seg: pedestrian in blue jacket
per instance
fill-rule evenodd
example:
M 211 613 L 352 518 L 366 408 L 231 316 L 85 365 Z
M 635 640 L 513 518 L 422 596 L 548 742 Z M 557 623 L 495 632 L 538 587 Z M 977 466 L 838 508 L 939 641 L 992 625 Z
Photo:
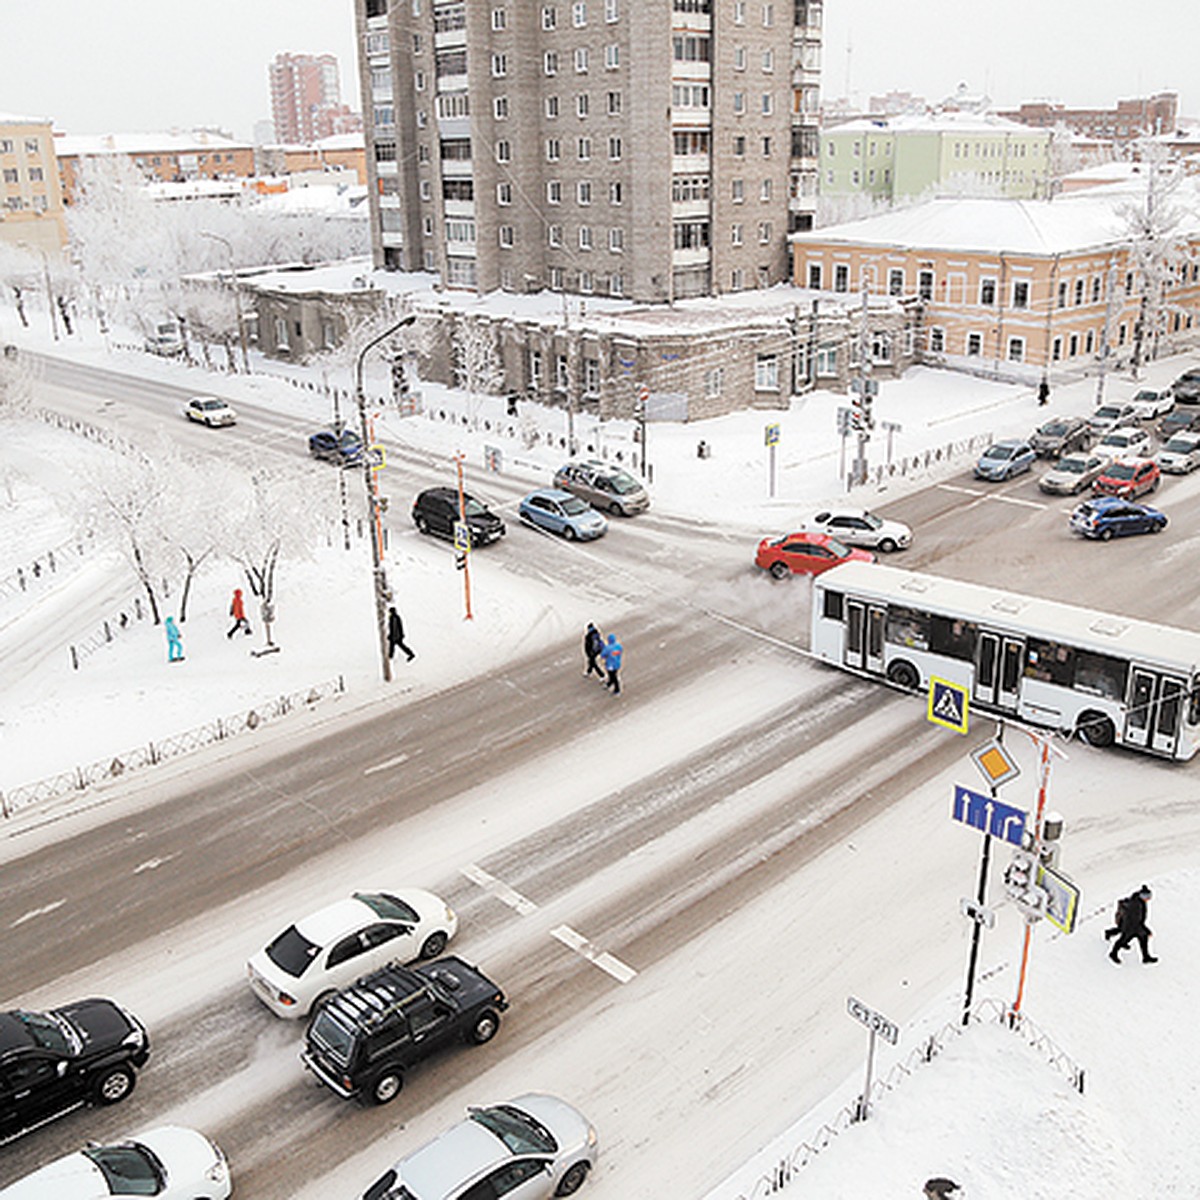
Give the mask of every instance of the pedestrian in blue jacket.
M 615 634 L 609 633 L 602 652 L 602 656 L 607 672 L 606 688 L 610 688 L 615 696 L 620 694 L 620 686 L 618 674 L 622 663 L 623 647 L 617 640 Z
M 168 642 L 168 662 L 183 661 L 184 657 L 181 634 L 172 616 L 168 616 L 165 621 L 164 626 Z

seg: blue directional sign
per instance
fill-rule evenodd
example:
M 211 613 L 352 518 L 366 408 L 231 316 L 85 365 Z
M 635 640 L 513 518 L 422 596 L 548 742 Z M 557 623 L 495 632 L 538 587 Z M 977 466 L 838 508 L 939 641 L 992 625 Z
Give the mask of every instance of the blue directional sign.
M 1003 803 L 989 796 L 974 792 L 960 785 L 955 785 L 953 819 L 1002 839 L 1016 846 L 1022 846 L 1027 813 L 1023 810 Z

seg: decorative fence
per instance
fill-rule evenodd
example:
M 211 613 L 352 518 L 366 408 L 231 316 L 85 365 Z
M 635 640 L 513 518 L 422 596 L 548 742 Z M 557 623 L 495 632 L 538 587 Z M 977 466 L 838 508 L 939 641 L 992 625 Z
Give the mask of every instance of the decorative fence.
M 103 620 L 100 626 L 81 640 L 70 644 L 68 648 L 73 669 L 78 670 L 81 664 L 96 651 L 113 642 L 119 634 L 124 632 L 136 622 L 145 619 L 148 615 L 148 611 L 140 596 L 135 596 L 115 614 Z
M 20 565 L 9 575 L 0 579 L 0 597 L 19 595 L 34 591 L 54 578 L 69 565 L 84 557 L 86 553 L 94 548 L 92 534 L 72 539 L 37 556 L 30 562 Z
M 746 1190 L 724 1192 L 719 1187 L 708 1194 L 705 1200 L 757 1200 L 780 1193 L 798 1178 L 802 1170 L 833 1142 L 835 1138 L 860 1120 L 864 1097 L 860 1094 L 769 1168 Z M 993 999 L 983 999 L 973 1006 L 970 1017 L 972 1023 L 996 1022 L 1016 1033 L 1036 1050 L 1082 1094 L 1084 1090 L 1085 1072 L 1040 1029 L 1023 1014 L 1013 1014 L 1007 1005 Z M 953 1022 L 940 1028 L 872 1084 L 868 1107 L 873 1106 L 912 1074 L 919 1066 L 930 1062 L 965 1031 L 960 1022 Z
M 130 771 L 142 769 L 239 734 L 257 729 L 261 724 L 278 719 L 299 708 L 310 708 L 319 701 L 345 693 L 344 677 L 339 676 L 333 680 L 269 700 L 254 709 L 217 719 L 178 734 L 164 738 L 99 761 L 0 793 L 0 814 L 6 819 L 25 807 L 86 789 L 98 783 L 118 778 Z
M 977 435 L 939 447 L 931 448 L 872 467 L 868 467 L 866 477 L 859 486 L 868 485 L 879 486 L 891 479 L 910 477 L 959 459 L 975 459 L 993 440 L 991 433 Z

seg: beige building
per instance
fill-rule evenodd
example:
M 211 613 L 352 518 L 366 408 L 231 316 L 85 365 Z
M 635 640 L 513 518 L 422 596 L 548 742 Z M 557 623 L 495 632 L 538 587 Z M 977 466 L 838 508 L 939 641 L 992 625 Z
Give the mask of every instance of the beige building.
M 810 227 L 815 207 L 822 0 L 767 3 L 760 0 L 564 0 L 556 2 L 435 0 L 420 4 L 355 0 L 376 264 L 385 268 L 432 273 L 448 288 L 526 292 L 549 289 L 658 302 L 764 287 L 788 278 L 788 231 Z
M 367 184 L 364 135 L 360 132 L 335 135 L 321 139 L 311 145 L 298 145 L 282 144 L 260 146 L 257 151 L 257 166 L 260 174 L 280 176 L 311 172 L 346 170 L 353 171 L 358 184 Z
M 66 239 L 62 200 L 51 120 L 0 113 L 0 241 L 57 257 L 61 254 Z

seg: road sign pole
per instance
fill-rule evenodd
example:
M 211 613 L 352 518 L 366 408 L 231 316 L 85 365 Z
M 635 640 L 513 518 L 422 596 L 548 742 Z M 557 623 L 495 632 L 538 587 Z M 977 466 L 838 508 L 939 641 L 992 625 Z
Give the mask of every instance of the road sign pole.
M 773 442 L 769 448 L 770 477 L 769 486 L 769 497 L 773 499 L 775 497 L 776 485 L 776 446 Z
M 982 920 L 974 919 L 966 983 L 962 1023 L 965 1028 L 969 1024 L 982 928 Z M 985 832 L 983 838 L 977 892 L 977 903 L 982 910 L 986 900 L 986 889 L 990 860 L 990 851 L 992 838 L 990 832 Z M 994 799 L 996 794 L 996 790 L 993 786 L 991 790 Z
M 469 620 L 473 619 L 471 604 L 470 569 L 470 537 L 468 529 L 465 547 L 463 552 L 465 619 Z M 462 526 L 466 526 L 465 509 L 465 497 L 463 479 L 463 463 L 464 457 L 461 453 L 456 455 L 459 521 Z
M 865 1084 L 856 1115 L 857 1120 L 864 1121 L 868 1118 L 869 1114 L 873 1069 L 873 1063 L 876 1041 L 876 1032 L 873 1027 L 869 1031 L 869 1042 Z

